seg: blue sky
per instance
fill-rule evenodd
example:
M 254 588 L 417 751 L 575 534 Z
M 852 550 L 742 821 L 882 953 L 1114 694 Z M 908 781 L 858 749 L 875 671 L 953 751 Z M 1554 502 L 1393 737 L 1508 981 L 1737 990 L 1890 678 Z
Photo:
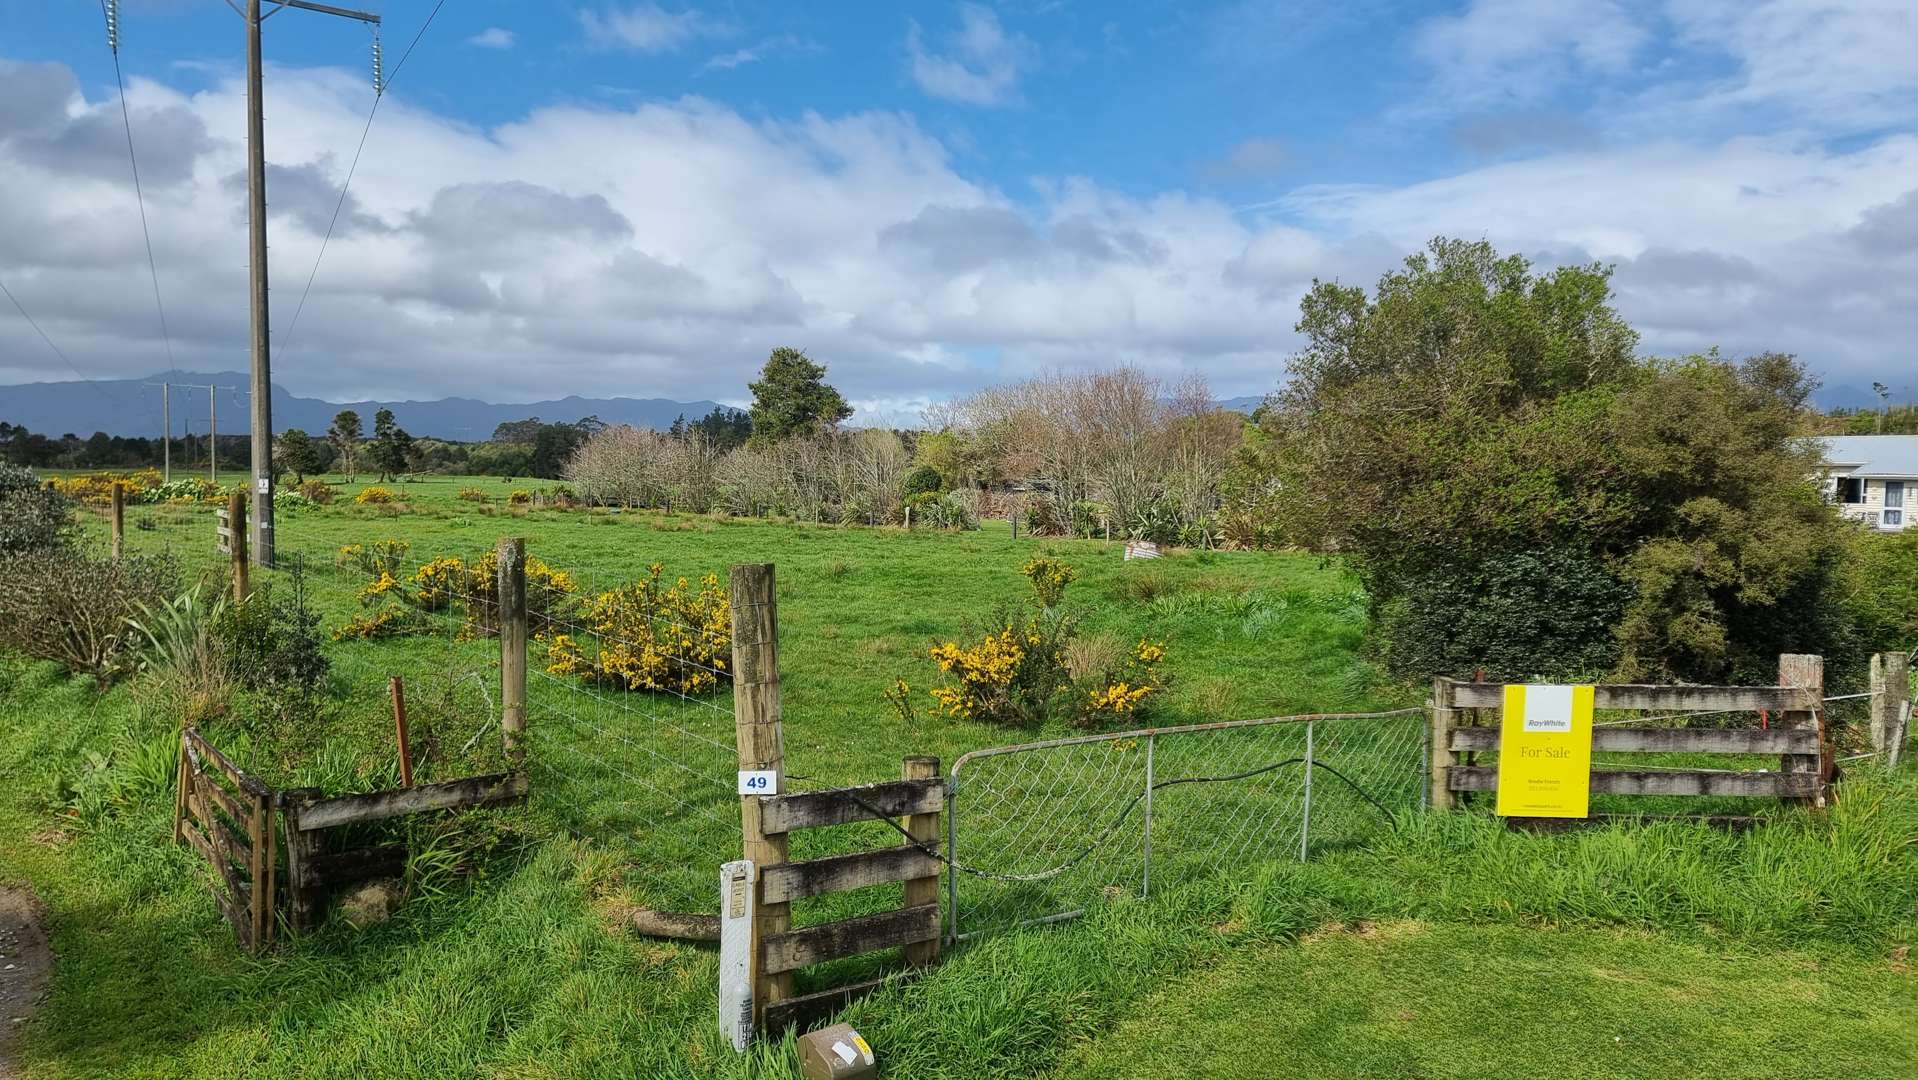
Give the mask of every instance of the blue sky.
M 268 21 L 270 201 L 280 382 L 317 396 L 496 394 L 532 398 L 567 392 L 740 399 L 747 376 L 774 344 L 806 345 L 869 415 L 896 417 L 991 381 L 1062 367 L 1131 362 L 1171 380 L 1198 372 L 1222 395 L 1264 392 L 1281 377 L 1299 297 L 1314 276 L 1367 283 L 1434 234 L 1481 237 L 1545 263 L 1597 260 L 1618 266 L 1619 301 L 1652 352 L 1794 350 L 1835 384 L 1918 383 L 1918 6 L 1901 0 L 1502 0 L 1178 3 L 516 3 L 450 0 L 395 78 L 297 324 L 291 322 L 372 99 L 365 27 L 294 9 Z M 244 349 L 244 211 L 232 179 L 240 164 L 242 24 L 220 0 L 124 0 L 120 49 L 171 335 L 161 342 L 124 159 L 113 70 L 95 5 L 1 2 L 0 112 L 0 276 L 89 375 L 144 374 L 167 366 L 230 367 Z M 0 379 L 60 378 L 69 372 L 17 319 L 0 319 Z M 379 2 L 390 73 L 434 4 Z

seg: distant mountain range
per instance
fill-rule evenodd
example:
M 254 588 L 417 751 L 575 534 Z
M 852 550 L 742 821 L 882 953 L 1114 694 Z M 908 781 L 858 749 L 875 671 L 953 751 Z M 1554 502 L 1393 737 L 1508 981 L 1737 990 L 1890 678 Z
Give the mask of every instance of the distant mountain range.
M 247 434 L 250 430 L 246 373 L 161 373 L 145 379 L 44 382 L 0 387 L 0 419 L 52 437 L 72 433 L 84 438 L 98 431 L 121 436 L 158 436 L 161 425 L 161 389 L 153 383 L 172 381 L 173 433 L 205 435 L 208 415 L 207 390 L 184 388 L 184 384 L 219 385 L 216 419 L 221 434 Z M 536 417 L 548 422 L 570 422 L 592 415 L 607 423 L 663 430 L 681 415 L 692 421 L 722 406 L 707 400 L 683 402 L 660 398 L 587 398 L 575 396 L 537 402 L 496 404 L 468 398 L 386 402 L 332 402 L 292 395 L 276 384 L 273 399 L 274 426 L 280 431 L 296 427 L 315 434 L 327 430 L 338 411 L 357 410 L 368 433 L 376 410 L 390 408 L 400 426 L 415 435 L 461 441 L 486 441 L 500 423 Z M 1821 388 L 1813 401 L 1821 409 L 1877 409 L 1880 399 L 1867 389 L 1845 385 Z M 1251 415 L 1265 400 L 1263 395 L 1221 399 L 1219 407 Z
M 248 434 L 250 429 L 246 373 L 159 373 L 144 379 L 47 382 L 0 387 L 0 419 L 52 437 L 72 433 L 84 438 L 99 430 L 110 435 L 158 437 L 162 424 L 162 389 L 156 383 L 171 382 L 173 434 L 206 434 L 210 406 L 206 389 L 184 389 L 182 384 L 218 385 L 215 418 L 221 434 Z M 660 398 L 586 398 L 575 396 L 537 402 L 497 404 L 466 398 L 386 402 L 369 401 L 335 402 L 296 396 L 275 385 L 273 391 L 273 422 L 277 432 L 296 427 L 315 434 L 327 430 L 338 411 L 356 410 L 369 434 L 376 410 L 391 408 L 399 425 L 413 435 L 461 441 L 485 441 L 500 423 L 536 417 L 548 422 L 571 422 L 592 415 L 607 423 L 664 430 L 679 416 L 697 420 L 719 406 L 711 401 L 683 402 Z

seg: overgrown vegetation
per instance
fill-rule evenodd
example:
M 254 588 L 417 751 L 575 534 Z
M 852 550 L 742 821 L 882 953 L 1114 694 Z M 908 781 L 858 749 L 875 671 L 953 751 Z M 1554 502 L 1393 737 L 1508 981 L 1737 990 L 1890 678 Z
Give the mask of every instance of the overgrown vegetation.
M 1299 327 L 1307 343 L 1291 362 L 1291 379 L 1263 414 L 1265 441 L 1252 466 L 1281 496 L 1263 500 L 1293 541 L 1347 553 L 1372 594 L 1382 655 L 1400 672 L 1467 674 L 1480 663 L 1495 677 L 1605 673 L 1646 680 L 1766 681 L 1782 651 L 1851 658 L 1859 648 L 1850 617 L 1837 602 L 1848 532 L 1810 482 L 1817 455 L 1797 436 L 1811 385 L 1793 358 L 1769 353 L 1734 364 L 1711 354 L 1672 360 L 1639 360 L 1636 334 L 1611 307 L 1608 269 L 1565 266 L 1540 275 L 1520 256 L 1499 257 L 1488 244 L 1440 240 L 1380 280 L 1375 291 L 1321 282 L 1303 302 Z

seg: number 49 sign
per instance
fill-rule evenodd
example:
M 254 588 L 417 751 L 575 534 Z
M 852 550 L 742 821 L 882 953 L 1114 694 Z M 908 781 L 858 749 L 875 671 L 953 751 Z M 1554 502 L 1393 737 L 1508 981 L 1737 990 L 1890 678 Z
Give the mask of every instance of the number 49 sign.
M 776 792 L 778 775 L 776 770 L 739 770 L 738 775 L 738 795 L 770 795 Z

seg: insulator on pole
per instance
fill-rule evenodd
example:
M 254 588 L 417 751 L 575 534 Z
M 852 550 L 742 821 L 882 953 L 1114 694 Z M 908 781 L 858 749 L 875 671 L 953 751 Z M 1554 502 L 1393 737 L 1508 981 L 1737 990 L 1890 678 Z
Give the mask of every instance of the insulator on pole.
M 382 44 L 379 29 L 375 25 L 373 32 L 371 57 L 372 61 L 372 82 L 376 95 L 382 94 L 384 89 L 382 62 Z
M 104 10 L 106 25 L 107 42 L 111 51 L 117 53 L 118 43 L 118 0 L 104 0 Z

